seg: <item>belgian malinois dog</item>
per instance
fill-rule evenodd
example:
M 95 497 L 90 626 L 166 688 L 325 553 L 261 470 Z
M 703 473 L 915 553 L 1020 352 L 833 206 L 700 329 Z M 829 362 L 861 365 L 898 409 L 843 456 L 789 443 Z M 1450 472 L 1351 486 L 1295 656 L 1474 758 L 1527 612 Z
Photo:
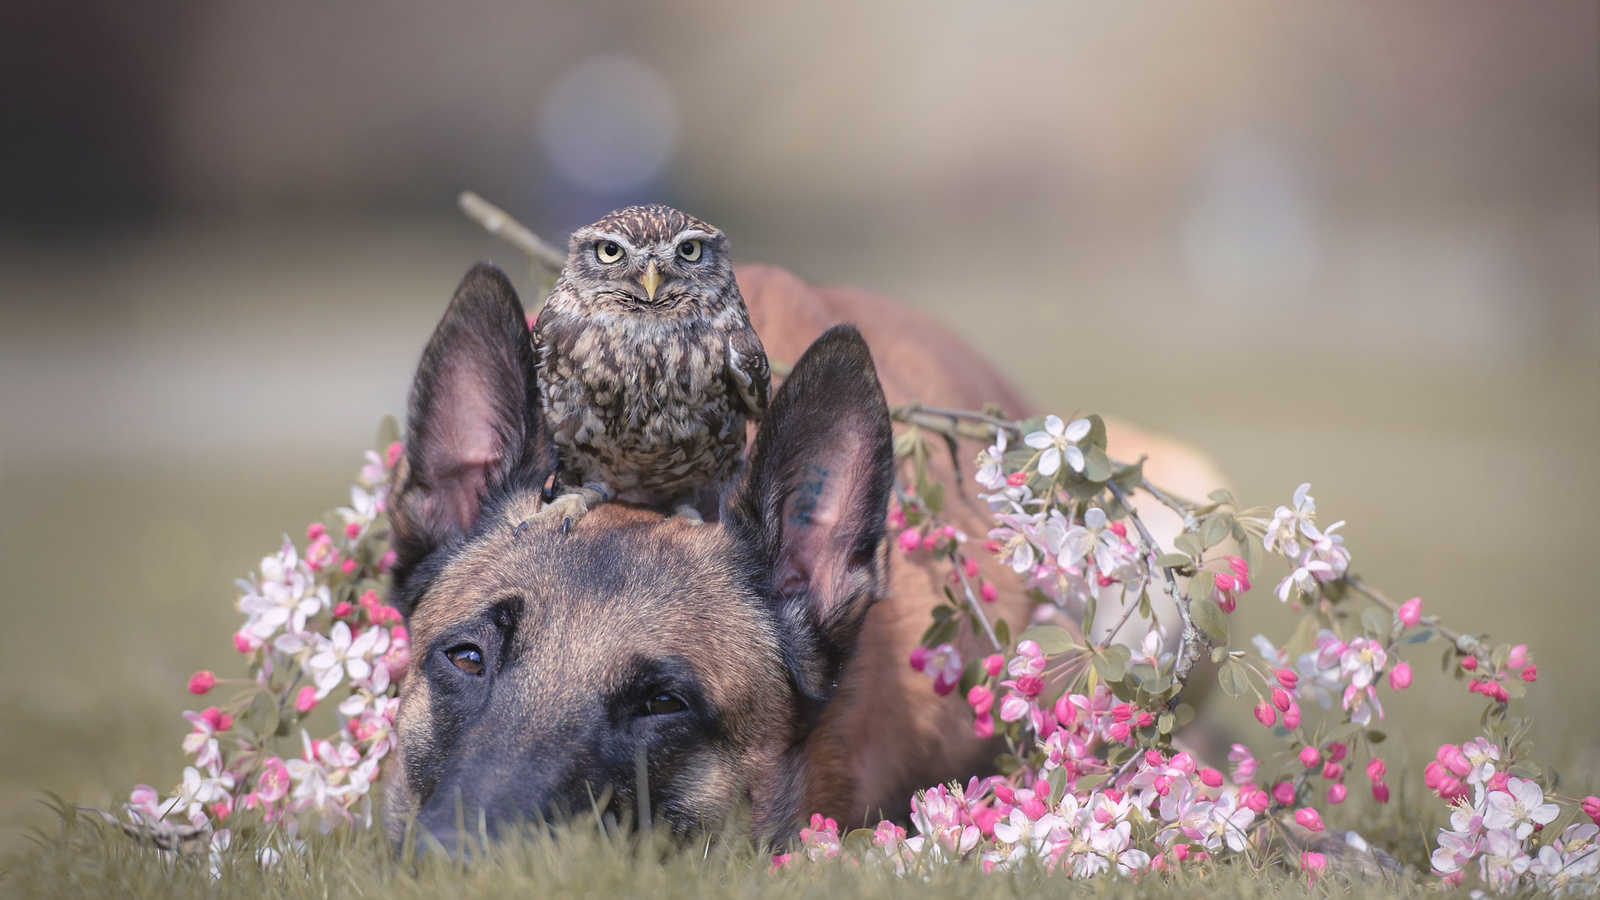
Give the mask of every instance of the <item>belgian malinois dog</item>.
M 906 664 L 946 583 L 944 567 L 889 553 L 885 522 L 895 477 L 889 402 L 972 408 L 992 400 L 1016 416 L 1028 411 L 1021 397 L 981 358 L 938 325 L 890 301 L 857 290 L 817 288 L 773 267 L 744 267 L 736 273 L 754 325 L 773 358 L 796 361 L 760 424 L 742 471 L 704 526 L 620 502 L 602 505 L 568 528 L 548 517 L 534 521 L 556 460 L 539 411 L 536 366 L 522 306 L 503 273 L 481 264 L 467 273 L 423 355 L 411 393 L 406 450 L 390 505 L 395 532 L 394 604 L 406 614 L 414 649 L 397 719 L 399 746 L 388 776 L 387 826 L 397 842 L 412 820 L 451 847 L 460 815 L 476 830 L 585 810 L 606 788 L 624 809 L 649 808 L 653 822 L 680 832 L 716 826 L 736 810 L 746 810 L 756 839 L 785 840 L 815 811 L 849 824 L 905 815 L 914 790 L 985 772 L 997 749 L 975 737 L 962 697 L 936 697 L 927 678 Z M 1194 451 L 1111 424 L 1111 452 L 1122 459 L 1145 457 L 1151 479 L 1198 497 L 1220 482 Z M 991 612 L 1021 627 L 1032 609 L 1018 578 L 986 558 L 984 576 L 1003 589 Z M 952 521 L 980 542 L 990 526 L 985 505 L 968 496 L 949 503 Z M 1160 509 L 1141 510 L 1166 539 L 1174 532 Z M 993 652 L 973 639 L 965 654 Z

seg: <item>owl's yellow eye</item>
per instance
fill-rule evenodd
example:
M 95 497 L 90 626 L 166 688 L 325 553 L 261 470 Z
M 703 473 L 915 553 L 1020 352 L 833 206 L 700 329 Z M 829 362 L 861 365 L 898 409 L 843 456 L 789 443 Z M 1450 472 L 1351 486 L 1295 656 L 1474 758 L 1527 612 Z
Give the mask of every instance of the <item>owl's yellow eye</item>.
M 614 263 L 621 259 L 623 255 L 622 248 L 614 241 L 601 241 L 596 246 L 596 257 L 602 263 L 607 264 Z
M 702 252 L 702 242 L 698 240 L 688 240 L 679 244 L 677 248 L 677 252 L 680 257 L 686 261 L 692 262 L 697 261 L 701 258 Z

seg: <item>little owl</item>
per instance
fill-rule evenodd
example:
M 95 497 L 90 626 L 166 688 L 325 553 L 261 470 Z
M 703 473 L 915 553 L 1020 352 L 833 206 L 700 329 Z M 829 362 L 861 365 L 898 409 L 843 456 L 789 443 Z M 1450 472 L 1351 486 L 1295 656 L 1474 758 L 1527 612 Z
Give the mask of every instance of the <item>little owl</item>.
M 768 403 L 769 365 L 736 283 L 726 239 L 720 230 L 666 205 L 644 205 L 617 210 L 572 234 L 566 264 L 534 326 L 542 408 L 560 456 L 558 496 L 549 511 L 576 519 L 592 504 L 615 498 L 674 510 L 675 514 L 699 521 L 703 501 L 714 503 L 715 491 L 739 466 L 746 438 L 746 421 L 760 419 Z

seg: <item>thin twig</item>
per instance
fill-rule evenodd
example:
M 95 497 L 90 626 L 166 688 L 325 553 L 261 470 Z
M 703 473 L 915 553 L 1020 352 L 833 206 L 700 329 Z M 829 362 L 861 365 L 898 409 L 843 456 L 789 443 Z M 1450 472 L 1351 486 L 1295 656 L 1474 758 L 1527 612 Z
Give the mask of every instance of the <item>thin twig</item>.
M 1477 653 L 1485 649 L 1483 643 L 1474 636 L 1458 632 L 1439 623 L 1436 616 L 1424 617 L 1421 621 L 1455 644 L 1464 653 Z M 1398 614 L 1399 606 L 1358 576 L 1348 574 L 1344 580 L 1347 585 L 1361 595 L 1383 607 L 1393 614 Z
M 566 253 L 540 238 L 536 234 L 507 213 L 471 191 L 464 191 L 457 200 L 462 212 L 492 234 L 506 241 L 531 258 L 554 272 L 559 272 L 565 265 Z
M 997 429 L 1003 429 L 1014 434 L 1020 434 L 1020 423 L 993 416 L 982 412 L 926 406 L 915 400 L 891 409 L 891 416 L 902 421 L 907 421 L 918 412 L 953 420 L 967 420 L 981 422 Z
M 1191 513 L 1195 505 L 1186 501 L 1177 498 L 1152 484 L 1148 479 L 1141 476 L 1140 488 L 1186 520 Z M 1143 462 L 1146 457 L 1142 457 L 1139 462 Z
M 952 559 L 955 571 L 962 586 L 968 604 L 997 652 L 1005 652 L 1005 648 L 1001 645 L 995 632 L 981 608 L 962 565 L 962 560 L 959 554 L 953 554 Z
M 1183 626 L 1179 652 L 1174 665 L 1174 678 L 1181 683 L 1185 682 L 1201 655 L 1204 638 L 1195 626 L 1191 617 L 1188 600 L 1179 588 L 1172 568 L 1162 566 L 1168 593 L 1176 606 Z M 1147 559 L 1159 555 L 1159 546 L 1132 506 L 1124 491 L 1113 481 L 1107 483 L 1107 487 L 1129 515 L 1141 537 L 1141 551 Z

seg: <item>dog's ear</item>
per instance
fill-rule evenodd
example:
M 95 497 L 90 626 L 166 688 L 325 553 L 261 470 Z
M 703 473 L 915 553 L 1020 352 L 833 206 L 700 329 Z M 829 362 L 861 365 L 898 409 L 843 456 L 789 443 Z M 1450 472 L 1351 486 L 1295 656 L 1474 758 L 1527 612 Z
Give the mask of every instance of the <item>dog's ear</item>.
M 893 485 L 893 448 L 890 415 L 868 346 L 854 326 L 839 324 L 819 337 L 798 361 L 773 400 L 757 434 L 743 480 L 730 495 L 724 515 L 731 528 L 752 547 L 770 575 L 771 596 L 778 605 L 792 669 L 802 690 L 814 700 L 827 700 L 842 667 L 854 651 L 856 638 L 867 610 L 886 588 L 887 564 L 885 541 L 887 508 Z
M 553 447 L 544 429 L 536 383 L 536 362 L 524 310 L 506 275 L 494 265 L 478 264 L 466 274 L 422 355 L 410 396 L 404 460 L 397 470 L 390 508 L 397 561 L 392 571 L 396 597 L 400 596 L 413 569 L 436 548 L 465 534 L 478 517 L 486 494 L 499 488 L 540 488 L 555 466 Z

